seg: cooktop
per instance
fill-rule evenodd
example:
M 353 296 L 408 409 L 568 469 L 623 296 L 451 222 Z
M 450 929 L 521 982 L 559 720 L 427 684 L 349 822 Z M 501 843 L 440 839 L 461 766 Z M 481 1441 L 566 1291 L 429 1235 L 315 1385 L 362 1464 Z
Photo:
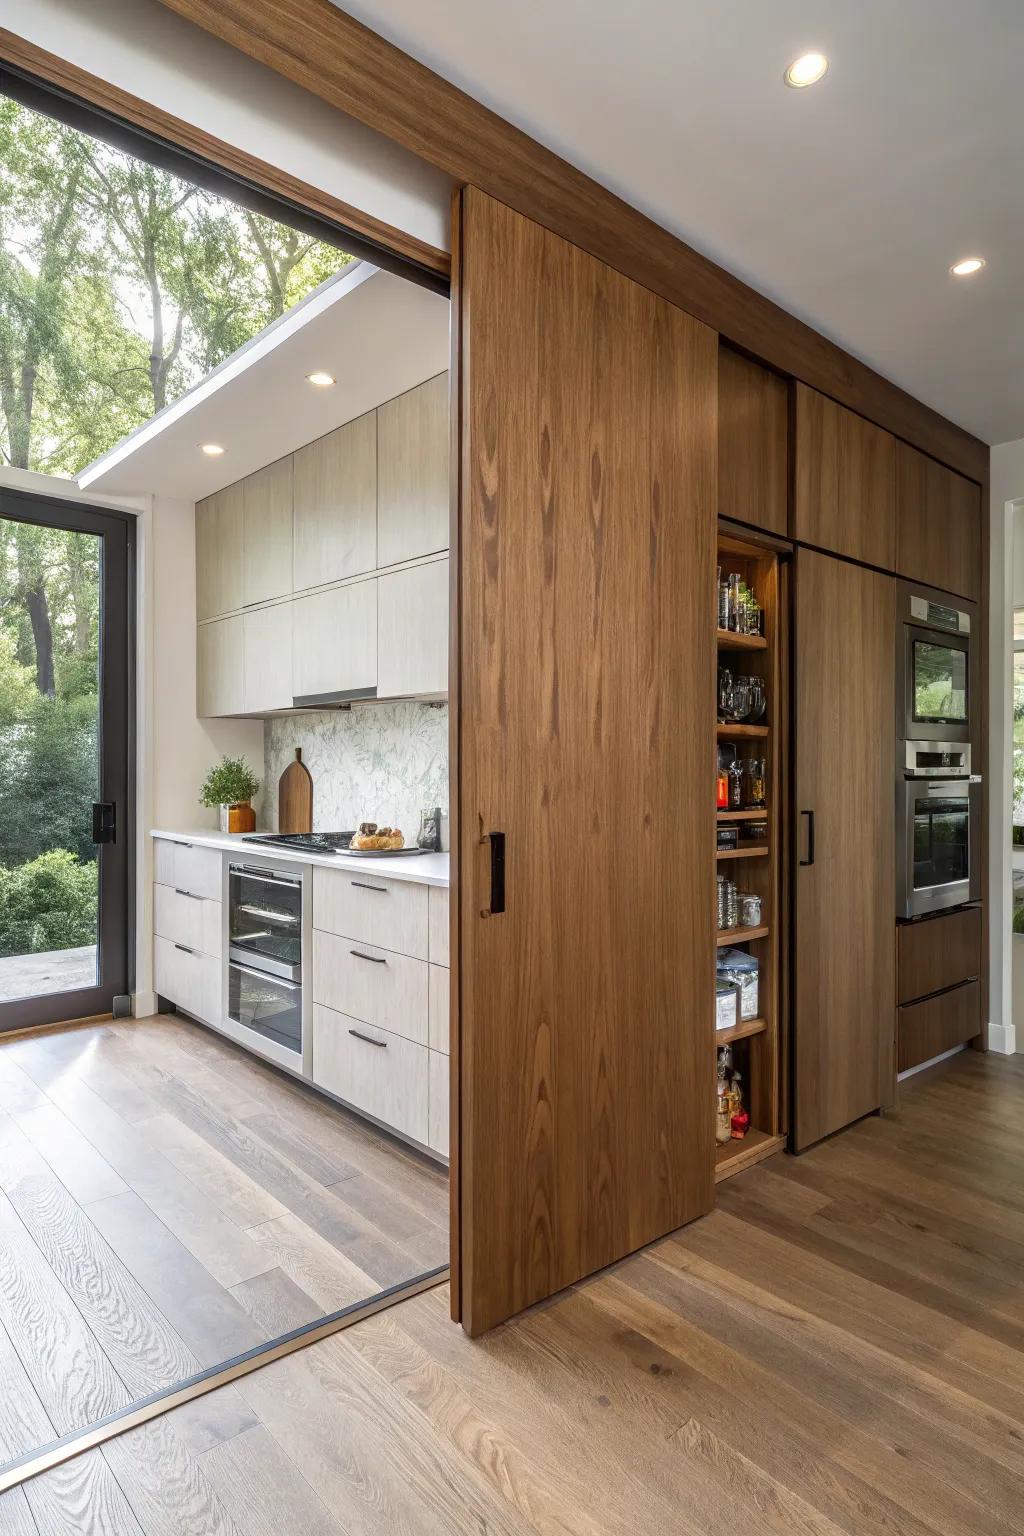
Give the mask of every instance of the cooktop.
M 353 852 L 349 846 L 355 831 L 325 833 L 319 832 L 292 834 L 247 834 L 243 840 L 298 851 L 323 854 Z M 411 846 L 392 852 L 408 856 L 423 854 L 432 850 Z M 376 851 L 378 856 L 388 856 L 382 851 L 367 850 L 359 852 L 361 857 L 372 857 Z

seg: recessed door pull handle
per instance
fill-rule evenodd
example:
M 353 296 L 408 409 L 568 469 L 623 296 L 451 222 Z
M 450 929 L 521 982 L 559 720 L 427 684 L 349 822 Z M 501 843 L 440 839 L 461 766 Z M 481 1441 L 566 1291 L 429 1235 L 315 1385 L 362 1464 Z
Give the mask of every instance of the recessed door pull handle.
M 350 948 L 350 955 L 357 958 L 381 965 L 387 965 L 386 958 L 367 954 Z
M 799 864 L 803 867 L 811 867 L 815 861 L 815 814 L 813 810 L 802 810 L 799 815 L 807 818 L 807 857 L 799 859 Z
M 506 835 L 502 832 L 490 832 L 486 838 L 490 846 L 490 906 L 481 914 L 485 916 L 503 914 L 505 910 L 505 853 Z
M 348 1032 L 351 1036 L 371 1045 L 378 1048 L 387 1048 L 387 1041 L 380 1041 L 366 1035 L 355 1029 L 349 1029 Z

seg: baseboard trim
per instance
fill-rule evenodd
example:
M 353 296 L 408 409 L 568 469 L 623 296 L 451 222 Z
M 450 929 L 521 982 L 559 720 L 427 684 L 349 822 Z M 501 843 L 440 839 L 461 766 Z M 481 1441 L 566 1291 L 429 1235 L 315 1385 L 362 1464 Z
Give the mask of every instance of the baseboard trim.
M 960 1044 L 929 1059 L 899 1073 L 897 1081 L 902 1082 L 941 1063 L 968 1049 L 965 1044 Z
M 990 1023 L 988 1027 L 988 1049 L 994 1053 L 1010 1055 L 1016 1053 L 1016 1029 L 1015 1024 L 1006 1025 Z

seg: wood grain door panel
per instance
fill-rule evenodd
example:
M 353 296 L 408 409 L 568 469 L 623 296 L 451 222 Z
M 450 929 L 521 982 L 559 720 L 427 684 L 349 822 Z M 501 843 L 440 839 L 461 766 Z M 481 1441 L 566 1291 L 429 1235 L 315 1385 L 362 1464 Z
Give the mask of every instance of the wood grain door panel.
M 796 867 L 794 955 L 794 1138 L 798 1150 L 879 1107 L 891 1084 L 895 1012 L 895 896 L 894 685 L 895 579 L 809 550 L 799 550 L 795 563 L 795 800 L 798 860 L 808 858 L 808 812 L 814 817 L 814 862 Z
M 713 761 L 714 581 L 717 338 L 708 329 L 560 238 L 470 187 L 461 208 L 462 430 L 458 599 L 460 1126 L 462 1321 L 475 1334 L 709 1209 L 712 1198 L 712 823 L 704 791 Z M 506 910 L 492 916 L 488 833 L 506 836 Z
M 896 456 L 897 569 L 902 576 L 978 602 L 982 589 L 981 555 L 981 487 L 900 441 Z
M 788 460 L 789 384 L 783 377 L 723 345 L 719 350 L 718 425 L 718 503 L 721 516 L 761 528 L 784 537 L 788 530 Z
M 792 534 L 795 539 L 888 570 L 896 569 L 895 468 L 896 440 L 891 434 L 799 382 L 795 387 L 794 421 L 795 425 L 793 518 Z

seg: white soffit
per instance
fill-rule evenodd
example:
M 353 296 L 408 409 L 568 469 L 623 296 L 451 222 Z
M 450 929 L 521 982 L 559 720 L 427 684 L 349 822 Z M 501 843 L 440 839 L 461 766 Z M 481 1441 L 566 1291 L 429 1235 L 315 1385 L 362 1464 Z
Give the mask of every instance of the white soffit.
M 450 304 L 445 297 L 365 263 L 358 263 L 319 288 L 188 391 L 79 474 L 78 486 L 108 494 L 154 494 L 198 501 L 448 368 Z M 318 389 L 306 380 L 314 371 L 326 371 L 337 380 L 333 386 Z M 213 459 L 201 453 L 201 443 L 220 443 L 225 453 Z

